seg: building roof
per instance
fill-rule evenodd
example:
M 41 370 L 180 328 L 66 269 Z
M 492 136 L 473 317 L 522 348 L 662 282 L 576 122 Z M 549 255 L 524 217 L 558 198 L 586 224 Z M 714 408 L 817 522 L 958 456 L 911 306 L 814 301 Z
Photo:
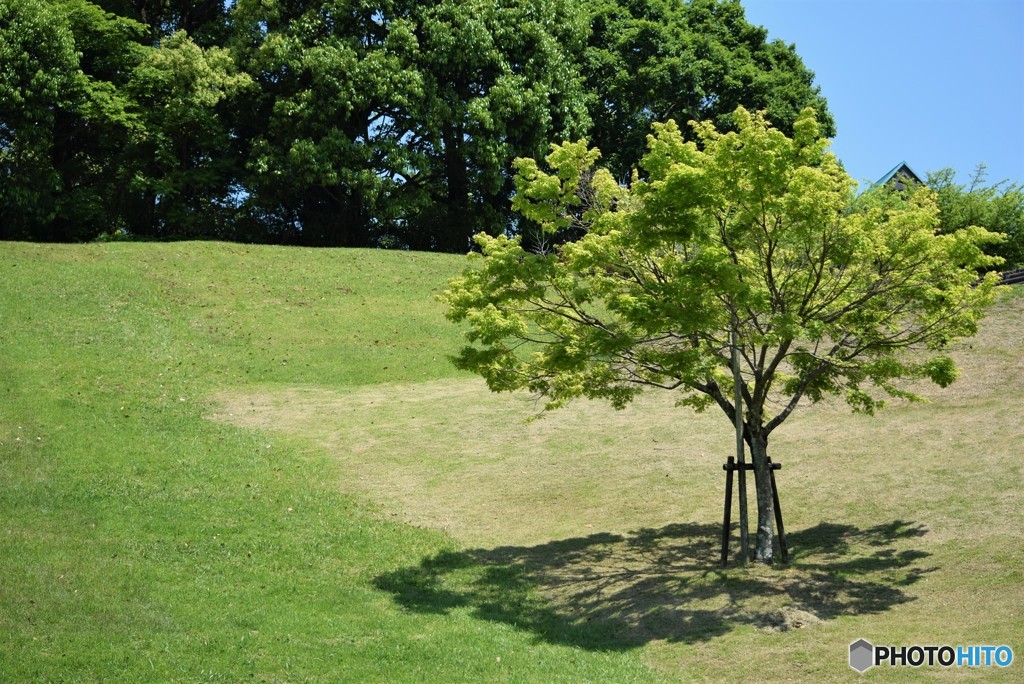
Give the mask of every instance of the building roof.
M 904 180 L 908 179 L 922 185 L 924 184 L 923 179 L 911 169 L 905 161 L 902 161 L 898 164 L 875 183 L 875 186 L 885 185 L 898 176 Z

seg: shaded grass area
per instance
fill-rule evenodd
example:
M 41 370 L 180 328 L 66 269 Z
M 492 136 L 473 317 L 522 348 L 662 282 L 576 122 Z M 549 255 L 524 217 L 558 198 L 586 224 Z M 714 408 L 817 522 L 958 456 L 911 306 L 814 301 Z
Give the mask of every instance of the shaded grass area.
M 424 559 L 419 565 L 378 576 L 376 585 L 393 593 L 400 604 L 420 613 L 446 614 L 457 608 L 469 607 L 475 616 L 529 630 L 545 641 L 593 650 L 629 650 L 652 641 L 691 643 L 716 639 L 743 625 L 782 631 L 809 626 L 841 616 L 875 614 L 914 599 L 905 590 L 935 568 L 922 567 L 919 562 L 931 554 L 917 549 L 897 549 L 896 541 L 925 535 L 924 528 L 900 520 L 862 530 L 853 526 L 824 523 L 792 534 L 795 553 L 788 566 L 740 571 L 721 568 L 715 543 L 720 527 L 695 522 L 641 530 L 625 535 L 601 533 L 532 546 L 445 552 Z

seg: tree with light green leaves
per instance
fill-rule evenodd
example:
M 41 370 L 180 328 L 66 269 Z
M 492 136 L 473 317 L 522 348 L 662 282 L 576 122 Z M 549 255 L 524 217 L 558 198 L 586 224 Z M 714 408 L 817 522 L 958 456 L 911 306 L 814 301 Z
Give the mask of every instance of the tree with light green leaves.
M 932 191 L 922 188 L 908 196 L 886 191 L 871 193 L 852 208 L 854 183 L 829 151 L 812 109 L 801 113 L 791 138 L 773 128 L 762 115 L 739 109 L 733 115 L 737 131 L 722 134 L 710 123 L 695 125 L 700 145 L 686 141 L 675 122 L 656 125 L 638 171 L 627 188 L 597 164 L 601 153 L 582 142 L 553 145 L 545 167 L 530 158 L 517 160 L 515 207 L 550 233 L 572 228 L 579 237 L 546 252 L 527 251 L 518 238 L 476 236 L 482 252 L 442 297 L 450 320 L 467 324 L 467 344 L 456 357 L 457 366 L 481 374 L 493 391 L 529 390 L 547 398 L 547 408 L 557 408 L 578 397 L 604 399 L 621 408 L 647 387 L 674 391 L 680 405 L 702 410 L 717 406 L 731 422 L 739 408 L 754 470 L 757 505 L 756 561 L 771 562 L 774 557 L 773 504 L 767 463 L 769 439 L 802 402 L 841 395 L 855 411 L 873 413 L 887 396 L 918 400 L 904 382 L 924 378 L 945 387 L 956 379 L 955 363 L 942 352 L 951 341 L 974 334 L 984 309 L 995 298 L 995 275 L 976 284 L 976 270 L 994 262 L 981 248 L 1000 237 L 978 227 L 937 235 L 938 211 Z M 735 406 L 730 362 L 733 348 L 739 353 L 741 403 Z

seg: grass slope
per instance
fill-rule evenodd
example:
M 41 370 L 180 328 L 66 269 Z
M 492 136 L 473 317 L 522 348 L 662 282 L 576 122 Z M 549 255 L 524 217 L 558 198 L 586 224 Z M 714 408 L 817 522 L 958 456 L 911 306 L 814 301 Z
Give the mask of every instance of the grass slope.
M 857 416 L 836 402 L 801 408 L 773 439 L 772 454 L 785 465 L 778 478 L 792 557 L 787 567 L 720 570 L 718 563 L 724 456 L 732 442 L 730 424 L 716 410 L 700 415 L 675 407 L 669 394 L 649 393 L 620 413 L 598 402 L 580 402 L 535 422 L 525 422 L 538 408 L 528 396 L 490 395 L 479 381 L 458 379 L 334 390 L 312 387 L 238 389 L 220 394 L 216 419 L 271 432 L 316 452 L 332 453 L 346 476 L 339 486 L 366 493 L 400 520 L 447 530 L 464 546 L 380 576 L 376 582 L 412 610 L 444 612 L 454 605 L 474 605 L 482 616 L 585 648 L 635 648 L 656 670 L 682 679 L 843 681 L 854 674 L 845 663 L 847 644 L 861 637 L 883 644 L 1009 644 L 1020 654 L 1024 620 L 1017 608 L 1024 603 L 1020 518 L 1024 477 L 1018 455 L 1024 442 L 1024 421 L 1017 396 L 1024 381 L 1024 298 L 1020 290 L 998 303 L 979 335 L 954 349 L 964 377 L 947 391 L 924 385 L 930 404 L 895 404 L 875 417 Z M 974 676 L 1019 678 L 1020 662 L 1007 671 L 900 671 L 897 677 Z M 441 421 L 435 414 L 440 403 L 449 408 Z M 492 610 L 497 596 L 505 608 Z
M 1024 378 L 1024 296 L 1002 300 L 978 337 L 960 347 L 964 379 L 926 405 L 896 405 L 871 420 L 830 404 L 800 409 L 773 442 L 793 560 L 787 568 L 717 568 L 724 455 L 732 441 L 723 417 L 675 409 L 667 396 L 649 395 L 622 413 L 587 401 L 527 424 L 536 407 L 528 397 L 489 394 L 478 380 L 457 375 L 444 358 L 459 342 L 431 296 L 463 263 L 459 258 L 423 254 L 202 245 L 0 246 L 0 369 L 0 680 L 461 681 L 845 680 L 855 673 L 846 666 L 846 646 L 861 636 L 877 643 L 1010 643 L 1019 659 L 1009 671 L 873 670 L 867 677 L 1020 676 L 1024 601 L 1020 523 L 1024 421 L 1016 398 Z
M 407 611 L 374 584 L 376 577 L 452 548 L 444 534 L 389 521 L 378 508 L 339 492 L 335 462 L 325 455 L 308 455 L 265 435 L 204 420 L 211 394 L 232 386 L 320 383 L 330 388 L 435 379 L 453 374 L 444 356 L 456 340 L 431 297 L 462 264 L 459 258 L 423 254 L 259 248 L 211 244 L 49 246 L 0 244 L 0 516 L 0 681 L 320 681 L 647 680 L 648 672 L 635 654 L 592 652 L 538 640 L 534 634 L 473 618 L 471 608 L 436 615 Z

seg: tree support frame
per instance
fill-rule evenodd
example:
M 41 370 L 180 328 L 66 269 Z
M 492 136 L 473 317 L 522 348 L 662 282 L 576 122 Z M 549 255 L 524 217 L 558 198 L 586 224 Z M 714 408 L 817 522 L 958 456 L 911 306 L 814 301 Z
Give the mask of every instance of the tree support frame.
M 753 463 L 737 464 L 734 456 L 729 456 L 722 469 L 726 471 L 726 484 L 722 538 L 721 561 L 723 567 L 727 566 L 730 529 L 734 472 L 741 470 L 750 471 L 754 470 Z M 767 461 L 774 508 L 774 513 L 777 530 L 777 535 L 782 562 L 788 562 L 788 550 L 786 542 L 783 521 L 774 471 L 782 469 L 782 465 L 778 463 L 773 463 L 769 457 Z

